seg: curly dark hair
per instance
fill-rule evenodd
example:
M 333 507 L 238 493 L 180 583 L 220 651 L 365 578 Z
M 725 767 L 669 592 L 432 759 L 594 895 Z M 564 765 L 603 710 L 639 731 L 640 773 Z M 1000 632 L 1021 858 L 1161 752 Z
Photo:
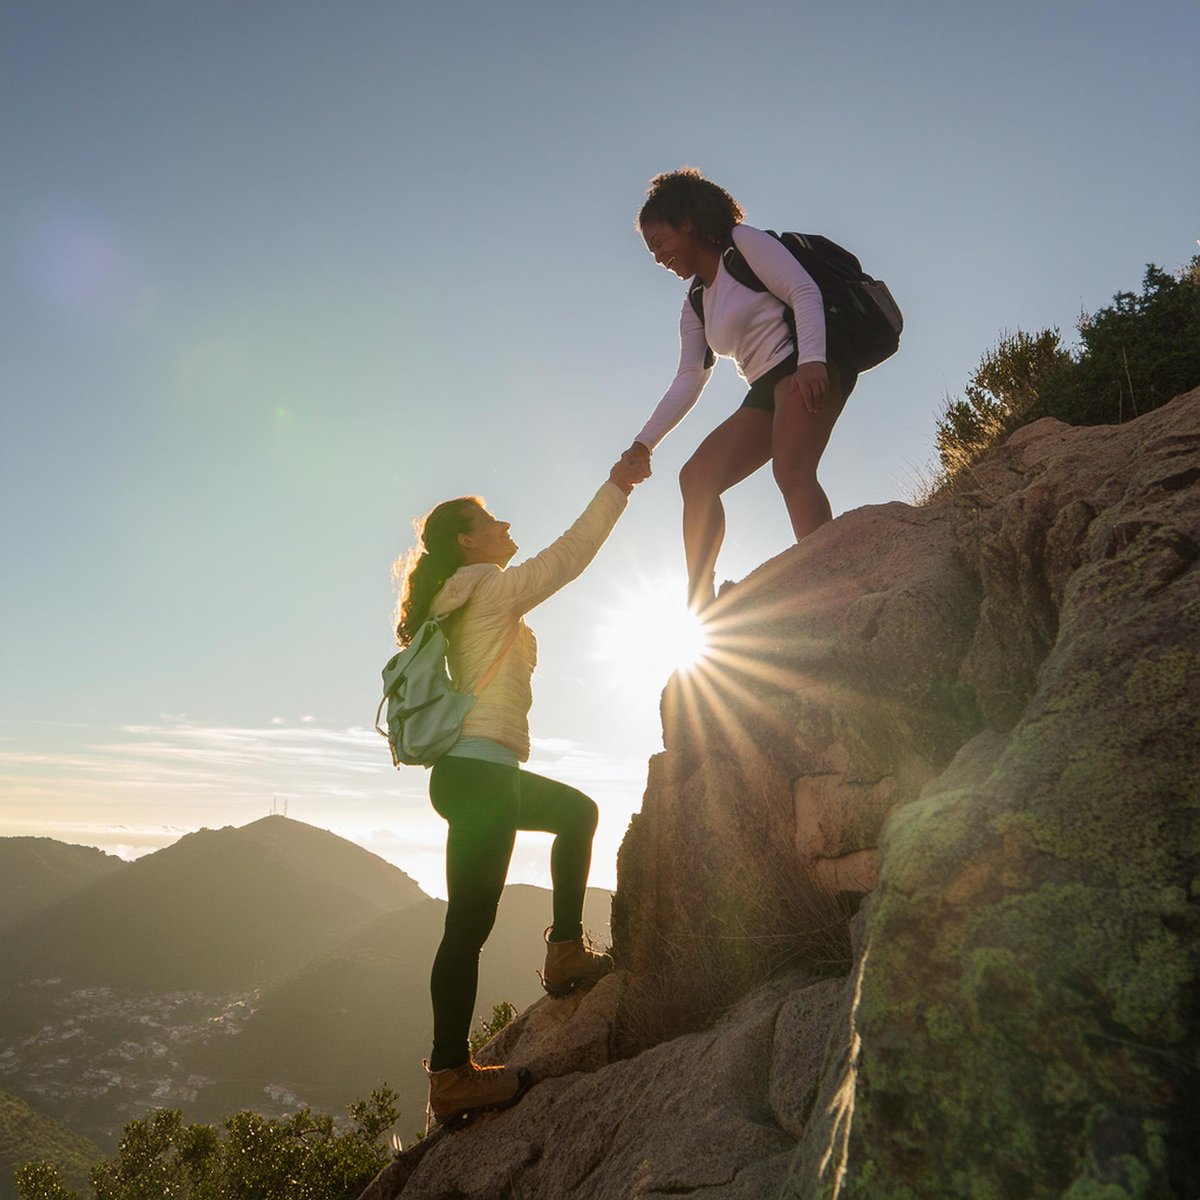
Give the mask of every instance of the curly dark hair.
M 704 177 L 695 167 L 684 167 L 676 171 L 658 174 L 650 182 L 646 199 L 638 215 L 636 224 L 639 231 L 649 222 L 664 221 L 678 230 L 689 218 L 696 233 L 717 245 L 723 245 L 730 240 L 733 227 L 744 219 L 744 211 L 729 192 Z
M 486 507 L 482 497 L 466 496 L 441 503 L 413 524 L 419 544 L 393 564 L 393 576 L 399 588 L 400 599 L 397 611 L 396 640 L 401 647 L 407 647 L 428 617 L 432 601 L 445 582 L 464 563 L 463 551 L 458 539 L 459 534 L 469 532 L 479 511 Z

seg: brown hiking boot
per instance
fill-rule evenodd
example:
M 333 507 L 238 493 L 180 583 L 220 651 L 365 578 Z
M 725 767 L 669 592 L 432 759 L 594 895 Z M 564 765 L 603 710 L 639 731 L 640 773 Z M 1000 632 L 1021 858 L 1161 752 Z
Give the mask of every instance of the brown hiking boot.
M 544 989 L 553 997 L 562 998 L 577 990 L 589 988 L 613 970 L 613 961 L 610 955 L 593 951 L 583 939 L 555 942 L 550 941 L 546 930 L 547 952 L 544 970 L 541 977 Z
M 437 1123 L 452 1130 L 464 1128 L 483 1112 L 501 1110 L 517 1102 L 532 1083 L 532 1075 L 528 1069 L 503 1066 L 480 1067 L 469 1059 L 463 1066 L 437 1071 L 430 1071 L 428 1060 L 424 1064 L 429 1081 L 429 1109 Z

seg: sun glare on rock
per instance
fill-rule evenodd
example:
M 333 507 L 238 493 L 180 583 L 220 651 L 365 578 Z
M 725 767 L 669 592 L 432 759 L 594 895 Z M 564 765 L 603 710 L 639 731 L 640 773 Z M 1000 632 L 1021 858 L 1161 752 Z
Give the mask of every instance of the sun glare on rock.
M 706 656 L 709 644 L 708 634 L 705 626 L 694 612 L 682 607 L 678 611 L 671 641 L 670 653 L 676 664 L 675 670 L 688 670 L 700 664 Z
M 690 670 L 703 661 L 709 645 L 703 624 L 684 605 L 685 587 L 681 579 L 671 578 L 658 581 L 646 581 L 625 591 L 598 627 L 595 657 L 606 664 L 613 676 L 613 683 L 656 698 L 673 672 Z

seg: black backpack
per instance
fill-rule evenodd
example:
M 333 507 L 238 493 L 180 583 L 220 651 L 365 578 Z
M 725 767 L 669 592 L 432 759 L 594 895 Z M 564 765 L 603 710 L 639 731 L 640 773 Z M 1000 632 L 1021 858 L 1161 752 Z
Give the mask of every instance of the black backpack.
M 767 231 L 781 242 L 813 278 L 821 292 L 825 311 L 828 344 L 840 355 L 845 354 L 858 372 L 869 370 L 897 352 L 904 319 L 886 284 L 864 273 L 857 256 L 822 235 Z M 768 290 L 731 240 L 721 255 L 727 271 L 735 280 L 754 291 L 763 292 Z M 689 287 L 689 299 L 703 326 L 703 284 L 697 276 Z M 785 321 L 795 337 L 795 317 L 791 308 L 785 306 Z M 704 365 L 709 368 L 716 359 L 709 349 Z

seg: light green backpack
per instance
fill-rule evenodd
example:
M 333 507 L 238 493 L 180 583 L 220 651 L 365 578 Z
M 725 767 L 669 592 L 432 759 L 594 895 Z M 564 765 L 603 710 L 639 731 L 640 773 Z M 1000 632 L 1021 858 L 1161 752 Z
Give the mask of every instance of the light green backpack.
M 430 766 L 458 741 L 467 714 L 494 677 L 515 639 L 520 625 L 515 626 L 504 647 L 471 693 L 460 693 L 452 687 L 446 664 L 447 641 L 439 619 L 430 617 L 420 628 L 408 647 L 393 656 L 383 668 L 383 696 L 376 713 L 376 730 L 388 741 L 394 766 L 409 765 Z M 380 724 L 386 706 L 386 726 Z

